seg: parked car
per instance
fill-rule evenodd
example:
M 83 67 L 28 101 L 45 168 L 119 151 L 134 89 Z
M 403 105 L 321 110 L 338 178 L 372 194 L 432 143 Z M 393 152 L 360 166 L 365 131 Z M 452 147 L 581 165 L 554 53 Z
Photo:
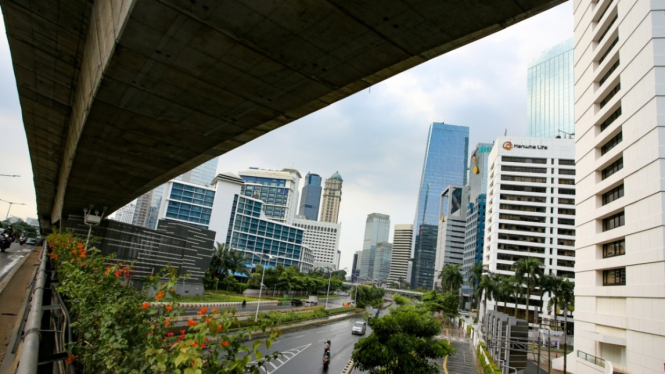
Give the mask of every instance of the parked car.
M 306 300 L 304 304 L 304 306 L 308 307 L 312 306 L 316 306 L 318 303 L 308 300 Z
M 307 302 L 308 302 L 312 305 L 318 305 L 318 296 L 312 295 L 310 295 Z
M 26 242 L 27 245 L 31 245 L 32 246 L 37 245 L 37 242 L 35 238 L 28 238 Z
M 291 300 L 291 306 L 303 306 L 303 301 L 299 299 L 295 299 Z
M 356 321 L 353 326 L 352 329 L 352 334 L 354 334 L 365 335 L 367 323 L 363 321 Z
M 378 318 L 380 313 L 379 309 L 372 309 L 369 313 L 368 318 Z

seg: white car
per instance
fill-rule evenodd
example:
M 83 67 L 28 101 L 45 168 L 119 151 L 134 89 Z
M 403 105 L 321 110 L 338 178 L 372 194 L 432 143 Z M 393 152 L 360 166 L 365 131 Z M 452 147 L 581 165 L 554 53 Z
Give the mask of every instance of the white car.
M 352 329 L 352 334 L 354 334 L 365 335 L 367 323 L 363 321 L 356 321 L 353 326 Z

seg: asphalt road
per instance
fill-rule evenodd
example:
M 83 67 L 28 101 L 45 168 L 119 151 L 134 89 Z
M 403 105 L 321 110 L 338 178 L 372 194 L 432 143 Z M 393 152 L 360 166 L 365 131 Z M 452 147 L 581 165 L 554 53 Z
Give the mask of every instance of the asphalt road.
M 264 311 L 281 310 L 285 310 L 303 307 L 292 307 L 290 303 L 284 303 L 280 305 L 265 305 L 261 304 L 259 310 L 260 312 Z M 333 297 L 328 302 L 328 308 L 335 308 L 342 307 L 344 302 L 351 301 L 349 297 Z M 236 310 L 238 312 L 252 312 L 256 311 L 256 305 L 249 305 L 245 307 L 237 307 Z M 181 315 L 197 315 L 199 308 L 187 308 L 189 309 L 184 309 Z M 319 299 L 318 306 L 325 306 L 325 299 Z
M 0 282 L 7 276 L 14 267 L 18 266 L 21 259 L 29 254 L 35 247 L 27 245 L 21 246 L 17 243 L 12 243 L 10 247 L 4 252 L 0 252 Z
M 305 374 L 316 373 L 340 373 L 350 358 L 355 344 L 362 336 L 351 334 L 351 328 L 356 319 L 348 319 L 324 325 L 316 326 L 312 328 L 286 333 L 279 337 L 269 350 L 265 351 L 265 345 L 258 349 L 266 353 L 281 352 L 281 357 L 267 364 L 265 373 L 301 373 Z M 323 368 L 322 359 L 324 341 L 331 339 L 331 358 L 330 365 L 327 371 Z M 371 332 L 369 326 L 365 337 Z
M 362 318 L 358 317 L 285 333 L 279 337 L 268 351 L 263 344 L 259 349 L 264 353 L 271 353 L 276 351 L 281 353 L 280 359 L 271 361 L 263 372 L 267 374 L 277 373 L 289 374 L 340 373 L 351 357 L 354 345 L 363 336 L 351 334 L 352 324 Z M 329 368 L 325 370 L 322 364 L 323 349 L 324 341 L 331 339 L 331 359 Z M 365 337 L 371 333 L 371 329 L 368 325 Z M 384 310 L 381 315 L 388 312 Z

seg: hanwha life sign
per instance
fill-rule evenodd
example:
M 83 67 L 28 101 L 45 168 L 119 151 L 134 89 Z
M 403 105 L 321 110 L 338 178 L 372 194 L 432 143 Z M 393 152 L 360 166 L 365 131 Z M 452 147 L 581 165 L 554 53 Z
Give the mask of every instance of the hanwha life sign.
M 510 151 L 513 147 L 513 146 L 512 142 L 508 141 L 507 141 L 503 143 L 502 147 L 507 150 Z

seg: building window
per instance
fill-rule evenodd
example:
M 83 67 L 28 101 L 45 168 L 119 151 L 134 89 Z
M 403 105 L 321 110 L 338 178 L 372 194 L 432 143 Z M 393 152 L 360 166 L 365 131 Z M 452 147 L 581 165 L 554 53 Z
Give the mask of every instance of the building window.
M 559 184 L 572 185 L 576 184 L 574 179 L 565 179 L 559 178 Z
M 575 190 L 573 189 L 559 188 L 559 194 L 570 195 L 575 195 Z
M 505 162 L 525 163 L 542 164 L 546 164 L 547 159 L 537 158 L 512 157 L 510 156 L 502 156 L 502 161 Z
M 618 199 L 624 196 L 624 185 L 622 184 L 618 186 L 602 195 L 602 199 L 603 205 L 605 205 Z
M 603 231 L 608 231 L 625 225 L 625 212 L 623 211 L 611 216 L 604 219 L 603 220 Z
M 563 159 L 559 159 L 559 165 L 567 165 L 574 166 L 575 164 L 575 160 Z
M 612 149 L 617 145 L 622 142 L 622 132 L 619 132 L 618 134 L 604 144 L 601 148 L 601 155 L 605 154 Z
M 527 177 L 519 176 L 505 175 L 501 175 L 501 180 L 506 181 L 524 182 L 535 183 L 545 183 L 547 182 L 547 178 L 541 177 Z
M 620 64 L 620 60 L 618 58 L 617 60 L 612 66 L 599 81 L 599 86 L 602 86 L 609 76 L 617 69 Z
M 599 66 L 600 65 L 613 49 L 613 47 L 617 44 L 619 40 L 619 36 L 618 35 L 605 52 L 601 57 L 598 62 Z
M 616 111 L 611 114 L 607 119 L 600 124 L 600 129 L 601 133 L 603 131 L 613 123 L 621 114 L 621 107 L 619 107 Z
M 625 268 L 616 269 L 606 270 L 603 271 L 603 286 L 607 286 L 626 285 L 626 272 Z
M 568 215 L 575 215 L 575 209 L 573 209 L 559 208 L 558 211 L 559 214 Z
M 600 108 L 603 108 L 616 94 L 620 91 L 621 87 L 620 83 L 619 83 L 611 90 L 610 91 L 600 103 Z
M 608 258 L 618 256 L 625 255 L 625 238 L 617 241 L 609 243 L 603 244 L 603 258 Z
M 502 171 L 511 172 L 518 172 L 537 173 L 546 173 L 546 168 L 521 167 L 517 166 L 512 166 L 502 165 L 501 169 Z
M 613 25 L 617 20 L 618 18 L 618 14 L 617 14 L 606 28 L 599 38 L 598 41 L 599 44 L 607 34 Z
M 575 170 L 573 169 L 559 169 L 559 174 L 566 175 L 575 175 Z
M 617 172 L 623 168 L 623 158 L 621 158 L 616 161 L 609 165 L 609 166 L 602 170 L 602 178 L 603 180 L 609 177 Z

